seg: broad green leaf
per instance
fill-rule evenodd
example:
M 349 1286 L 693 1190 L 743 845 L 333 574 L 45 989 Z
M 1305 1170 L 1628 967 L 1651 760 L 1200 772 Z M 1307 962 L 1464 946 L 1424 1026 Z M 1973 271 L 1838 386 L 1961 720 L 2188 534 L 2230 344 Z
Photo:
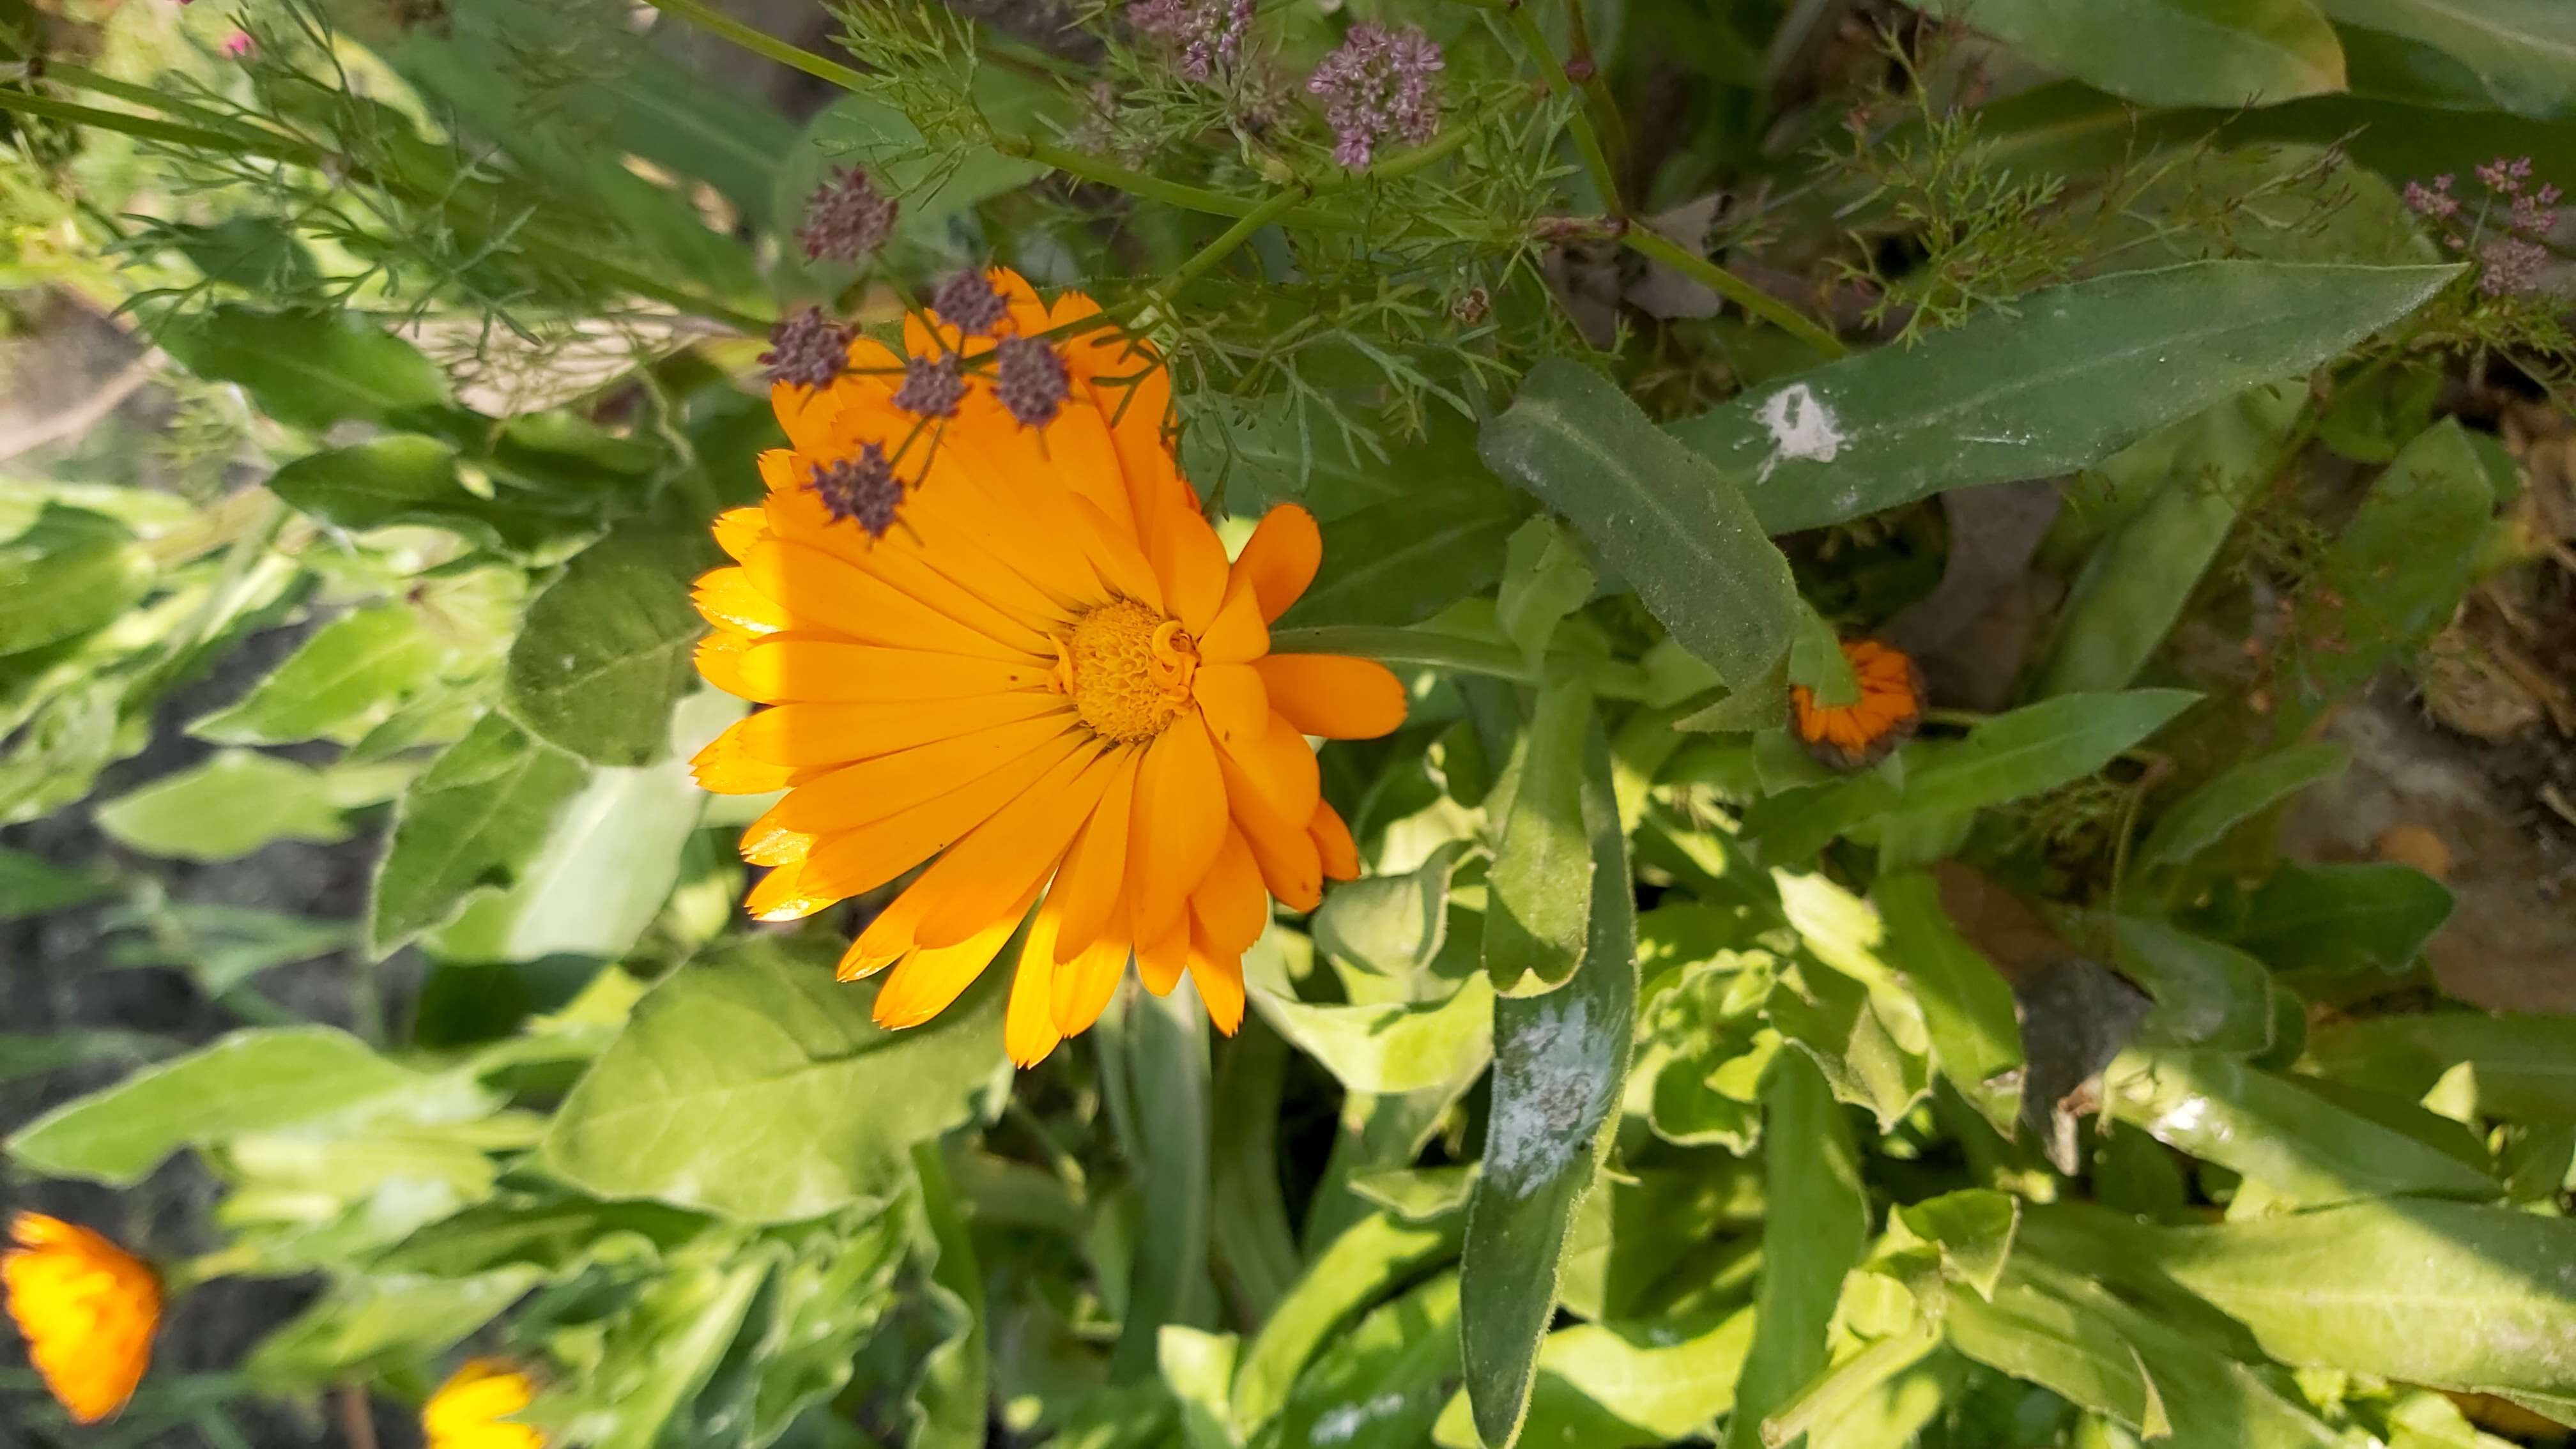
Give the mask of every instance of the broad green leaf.
M 12 921 L 84 904 L 113 893 L 118 887 L 112 878 L 98 869 L 69 869 L 22 851 L 0 848 L 0 922 Z
M 2345 60 L 2332 27 L 2311 0 L 2103 0 L 2075 6 L 2044 0 L 1917 0 L 1928 12 L 1975 26 L 2030 60 L 2133 102 L 2162 106 L 2256 106 L 2345 89 Z
M 1575 1325 L 1550 1334 L 1541 1346 L 1524 1441 L 1534 1445 L 1580 1446 L 1584 1449 L 1640 1449 L 1711 1437 L 1711 1423 L 1734 1406 L 1737 1383 L 1754 1332 L 1755 1314 L 1740 1309 L 1709 1322 L 1646 1321 Z M 1437 1445 L 1474 1449 L 1478 1442 L 1463 1393 L 1442 1414 L 1431 1438 Z
M 355 310 L 264 310 L 238 303 L 222 303 L 204 313 L 179 313 L 158 335 L 159 344 L 192 373 L 209 381 L 237 383 L 248 391 L 262 413 L 288 425 L 318 432 L 346 419 L 392 424 L 404 415 L 437 407 L 449 400 L 445 377 L 414 346 L 385 333 Z
M 508 710 L 528 730 L 558 747 L 603 765 L 633 767 L 653 763 L 667 752 L 672 708 L 696 683 L 691 650 L 706 626 L 689 600 L 689 577 L 716 560 L 712 544 L 696 533 L 681 535 L 642 520 L 612 532 L 572 560 L 562 576 L 531 600 L 525 624 L 512 646 L 507 665 Z
M 557 1442 L 577 1442 L 603 1449 L 656 1449 L 669 1425 L 677 1442 L 706 1442 L 676 1422 L 717 1372 L 774 1272 L 769 1253 L 725 1261 L 704 1252 L 647 1281 L 630 1306 L 609 1321 L 585 1349 L 597 1357 L 584 1374 L 550 1383 L 519 1417 Z
M 2301 1068 L 2331 1080 L 2408 1099 L 2422 1098 L 2449 1072 L 2465 1065 L 2473 1075 L 2478 1112 L 2513 1122 L 2576 1123 L 2576 1018 L 2561 1016 L 2516 1016 L 2497 1018 L 2464 1011 L 2354 1019 L 2315 1029 Z
M 1727 1449 L 1759 1449 L 1763 1419 L 1786 1404 L 1827 1366 L 1827 1330 L 1847 1272 L 1860 1261 L 1870 1222 L 1849 1122 L 1814 1063 L 1804 1054 L 1789 1051 L 1776 1058 L 1766 1090 L 1768 1140 L 1797 1146 L 1767 1153 L 1768 1205 L 1763 1227 L 1763 1262 L 1752 1341 L 1735 1392 L 1736 1402 L 1724 1442 Z
M 2264 1052 L 2273 1044 L 2275 1022 L 2270 972 L 2260 960 L 2232 947 L 2147 918 L 2123 916 L 2112 923 L 2118 952 L 2115 963 L 2156 1001 L 2156 1006 L 2139 1029 L 2148 1040 L 2241 1055 Z
M 1292 1387 L 1311 1359 L 1370 1303 L 1427 1264 L 1456 1252 L 1463 1224 L 1455 1214 L 1424 1223 L 1405 1223 L 1381 1212 L 1360 1218 L 1314 1258 L 1307 1272 L 1244 1350 L 1233 1390 L 1233 1422 L 1247 1434 L 1270 1422 L 1289 1404 Z
M 2132 1050 L 2104 1073 L 2103 1094 L 2108 1112 L 2182 1151 L 2232 1169 L 2294 1203 L 2316 1206 L 2375 1196 L 2416 1193 L 2471 1198 L 2496 1198 L 2502 1187 L 2493 1178 L 2426 1141 L 2338 1106 L 2296 1081 L 2253 1069 L 2232 1058 L 2207 1051 Z
M 1759 1221 L 1764 1209 L 1760 1163 L 1748 1160 L 1694 1162 L 1684 1168 L 1628 1168 L 1608 1176 L 1578 1205 L 1563 1254 L 1559 1288 L 1560 1306 L 1568 1313 L 1593 1322 L 1627 1322 L 1675 1311 L 1687 1315 L 1715 1306 L 1730 1306 L 1750 1296 L 1759 1243 L 1734 1231 Z M 1677 1245 L 1697 1245 L 1713 1251 L 1678 1256 Z
M 111 1029 L 57 1029 L 40 1034 L 0 1033 L 0 1085 L 68 1067 L 103 1062 L 135 1064 L 166 1056 L 183 1045 L 169 1038 L 148 1033 Z
M 792 941 L 756 937 L 680 969 L 642 998 L 625 1030 L 563 1102 L 541 1150 L 549 1169 L 583 1190 L 614 1199 L 644 1197 L 753 1222 L 789 1222 L 887 1197 L 909 1176 L 909 1148 L 968 1119 L 975 1099 L 1002 1063 L 999 1032 L 1006 971 L 988 970 L 960 1001 L 925 1025 L 894 1033 L 868 1019 L 877 985 L 836 983 L 831 965 L 840 943 L 808 936 Z
M 242 1366 L 246 1378 L 264 1392 L 280 1395 L 312 1395 L 353 1375 L 423 1363 L 484 1326 L 527 1292 L 541 1277 L 533 1268 L 515 1267 L 459 1278 L 370 1275 L 346 1279 L 251 1349 Z
M 1277 1425 L 1278 1449 L 1418 1449 L 1426 1440 L 1459 1371 L 1458 1278 L 1446 1272 L 1373 1312 L 1326 1348 L 1297 1381 Z
M 1430 1222 L 1464 1209 L 1471 1194 L 1477 1169 L 1474 1163 L 1450 1167 L 1377 1169 L 1353 1175 L 1350 1185 L 1353 1193 L 1407 1223 Z
M 2106 1316 L 2015 1278 L 2007 1279 L 1989 1301 L 1961 1285 L 1948 1285 L 1940 1308 L 1945 1336 L 1954 1349 L 1979 1362 L 2050 1389 L 2083 1408 L 2108 1415 L 2153 1441 L 2171 1434 L 2171 1420 L 2157 1385 L 2136 1349 Z
M 2559 120 L 2576 114 L 2576 14 L 2551 0 L 2334 0 L 2318 1 L 2338 24 L 2380 32 L 2423 44 L 2455 60 L 2472 76 L 2495 108 L 2534 118 Z
M 1273 626 L 1283 628 L 1351 624 L 1406 625 L 1420 622 L 1460 599 L 1494 586 L 1501 576 L 1505 544 L 1530 512 L 1525 501 L 1480 470 L 1452 478 L 1452 486 L 1439 491 L 1425 490 L 1360 509 L 1322 523 L 1323 562 L 1313 583 Z
M 2097 772 L 2130 746 L 2146 740 L 2199 698 L 2188 690 L 2142 689 L 2117 693 L 2064 695 L 1991 718 L 1972 730 L 1965 742 L 1909 770 L 1902 798 L 1907 811 L 1955 812 L 1989 807 L 2047 791 Z
M 448 652 L 407 607 L 380 604 L 350 612 L 314 633 L 295 653 L 232 706 L 194 722 L 190 732 L 224 744 L 275 744 L 322 737 L 350 741 L 389 716 L 398 703 L 431 676 Z
M 164 777 L 98 808 L 99 827 L 118 843 L 147 854 L 209 861 L 236 858 L 282 838 L 327 844 L 345 840 L 350 832 L 341 815 L 348 801 L 336 791 L 328 773 L 278 757 L 228 749 L 191 770 Z
M 1764 1006 L 1773 1027 L 1820 1068 L 1837 1100 L 1869 1109 L 1883 1133 L 1890 1130 L 1930 1088 L 1930 1064 L 1926 1057 L 1927 1037 L 1910 1001 L 1886 987 L 1874 989 L 1852 975 L 1803 964 L 1780 979 Z M 1907 1030 L 1911 1040 L 1899 1039 L 1898 1030 Z
M 916 1397 L 918 1420 L 911 1442 L 925 1449 L 982 1449 L 988 1432 L 990 1383 L 989 1338 L 983 1278 L 966 1221 L 950 1186 L 941 1148 L 934 1140 L 912 1147 L 924 1219 L 935 1255 L 932 1283 L 966 1319 L 965 1333 L 933 1350 Z M 845 1370 L 836 1374 L 826 1393 L 846 1378 Z
M 2230 399 L 2179 426 L 2187 431 L 2166 463 L 2161 486 L 2092 553 L 2071 586 L 2051 652 L 2041 668 L 2036 693 L 2042 696 L 2124 688 L 2131 684 L 2169 634 L 2256 490 L 2271 482 L 2272 464 L 2306 397 L 2305 387 L 2275 382 Z
M 1097 1030 L 1106 1068 L 1124 1072 L 1126 1110 L 1116 1118 L 1121 1156 L 1130 1165 L 1141 1200 L 1139 1239 L 1147 1247 L 1134 1257 L 1120 1337 L 1111 1354 L 1110 1374 L 1120 1380 L 1150 1378 L 1158 1361 L 1164 1327 L 1209 1328 L 1216 1322 L 1217 1296 L 1209 1272 L 1209 1081 L 1207 1014 L 1192 988 L 1164 996 L 1135 996 L 1122 1021 Z
M 1781 533 L 1851 519 L 1952 488 L 2062 474 L 2097 463 L 2151 430 L 2263 383 L 2301 374 L 2416 309 L 2459 274 L 2457 267 L 2316 265 L 2228 260 L 2109 275 L 2035 293 L 1909 347 L 1873 349 L 1671 427 L 1672 434 L 1741 482 L 1764 532 Z
M 574 1196 L 548 1201 L 507 1194 L 418 1230 L 372 1265 L 376 1271 L 399 1275 L 462 1277 L 508 1267 L 532 1267 L 554 1275 L 590 1261 L 654 1255 L 685 1243 L 709 1226 L 710 1219 L 651 1203 L 606 1203 Z
M 2452 912 L 2453 898 L 2447 887 L 2411 867 L 2392 863 L 2353 863 L 2310 866 L 2286 862 L 2254 892 L 2233 942 L 2279 970 L 2404 969 Z
M 2287 683 L 2275 727 L 2283 741 L 2298 736 L 2327 708 L 2427 642 L 2452 616 L 2472 577 L 2476 554 L 2494 511 L 2494 496 L 2477 451 L 2456 419 L 2448 419 L 2420 435 L 2384 470 L 2324 557 L 2310 586 L 2300 592 L 2292 619 L 2277 647 L 2273 675 Z
M 1390 977 L 1406 980 L 1430 966 L 1446 941 L 1452 878 L 1474 850 L 1467 842 L 1452 842 L 1439 847 L 1423 865 L 1408 873 L 1369 876 L 1333 886 L 1309 924 L 1317 948 L 1339 961 Z
M 1631 1051 L 1638 979 L 1632 891 L 1625 840 L 1618 827 L 1606 740 L 1595 725 L 1583 742 L 1582 817 L 1591 834 L 1592 867 L 1588 941 L 1580 967 L 1568 985 L 1538 997 L 1496 999 L 1494 1007 L 1494 1071 L 1481 1174 L 1471 1199 L 1462 1258 L 1461 1335 L 1467 1390 L 1477 1430 L 1493 1446 L 1514 1441 L 1528 1407 L 1536 1356 L 1553 1313 L 1570 1219 L 1592 1186 L 1616 1119 Z
M 2020 1199 L 1996 1189 L 1961 1189 L 1896 1209 L 1895 1216 L 1907 1232 L 1937 1249 L 1945 1276 L 1991 1301 L 2009 1261 L 2019 1227 Z
M 1352 1006 L 1313 1005 L 1289 999 L 1256 984 L 1249 989 L 1252 1005 L 1284 1037 L 1321 1064 L 1350 1091 L 1379 1094 L 1404 1093 L 1463 1082 L 1478 1074 L 1492 1055 L 1494 992 L 1483 978 L 1476 975 L 1443 1000 Z
M 102 515 L 48 504 L 33 525 L 0 545 L 0 657 L 63 641 L 109 624 L 149 591 L 154 572 L 149 555 L 122 525 Z
M 709 690 L 685 699 L 673 716 L 673 736 L 683 757 L 636 769 L 596 767 L 530 848 L 527 862 L 505 892 L 477 897 L 425 943 L 441 958 L 464 961 L 526 961 L 558 953 L 616 959 L 633 947 L 670 898 L 682 871 L 684 848 L 699 825 L 710 797 L 696 785 L 684 757 L 740 714 L 740 704 Z
M 2025 1065 L 2020 1030 L 2010 984 L 1977 948 L 1964 939 L 1944 911 L 1932 876 L 1919 872 L 1880 876 L 1871 889 L 1887 932 L 1881 954 L 1903 975 L 1924 1016 L 1937 1067 L 2006 1131 L 2017 1110 L 2018 1093 L 1994 1086 L 1995 1080 Z
M 1487 907 L 1480 955 L 1485 974 L 1497 990 L 1513 994 L 1563 985 L 1584 959 L 1597 853 L 1590 836 L 1599 826 L 1587 815 L 1586 736 L 1595 730 L 1589 684 L 1578 674 L 1545 684 L 1514 764 L 1517 779 L 1487 882 Z
M 423 1073 L 386 1059 L 341 1031 L 317 1026 L 238 1031 L 192 1054 L 140 1070 L 114 1086 L 63 1105 L 11 1136 L 9 1154 L 34 1171 L 130 1187 L 181 1147 L 210 1145 L 246 1133 L 344 1133 L 458 1121 L 489 1111 L 489 1100 L 467 1075 Z
M 1231 1295 L 1255 1321 L 1266 1318 L 1303 1268 L 1282 1187 L 1278 1129 L 1289 1051 L 1287 1044 L 1265 1021 L 1246 1022 L 1220 1060 L 1212 1089 L 1210 1237 Z
M 448 918 L 471 892 L 483 887 L 507 887 L 521 878 L 568 801 L 583 787 L 586 771 L 579 760 L 534 740 L 498 714 L 491 714 L 441 754 L 413 783 L 400 802 L 386 853 L 375 874 L 369 908 L 369 943 L 379 957 Z
M 2139 1235 L 2143 1264 L 2169 1275 L 2248 1327 L 2267 1354 L 2287 1364 L 2331 1369 L 2462 1391 L 2527 1393 L 2562 1398 L 2576 1393 L 2576 1373 L 2566 1349 L 2576 1338 L 2576 1291 L 2565 1270 L 2576 1257 L 2576 1224 L 2508 1209 L 2422 1198 L 2399 1198 L 2199 1228 L 2168 1228 Z
M 1770 545 L 1735 485 L 1738 475 L 1711 468 L 1657 430 L 1636 403 L 1615 385 L 1578 363 L 1553 358 L 1531 370 L 1512 406 L 1487 424 L 1478 447 L 1489 466 L 1576 524 L 1610 571 L 1628 583 L 1681 643 L 1712 666 L 1734 691 L 1753 690 L 1785 654 L 1801 607 L 1784 558 Z
M 534 552 L 583 530 L 589 523 L 583 512 L 514 488 L 503 488 L 488 497 L 465 486 L 453 445 L 440 439 L 415 433 L 393 433 L 356 445 L 317 452 L 287 463 L 271 476 L 268 487 L 291 506 L 329 525 L 360 532 L 402 524 L 427 524 L 522 553 Z
M 2237 824 L 2305 788 L 2340 771 L 2349 757 L 2344 747 L 2326 741 L 2292 745 L 2242 762 L 2199 786 L 2161 814 L 2132 861 L 2136 869 L 2182 865 L 2221 840 Z
M 1496 620 L 1504 635 L 1521 648 L 1525 661 L 1535 670 L 1544 658 L 1559 622 L 1590 599 L 1595 579 L 1578 546 L 1552 518 L 1540 517 L 1523 524 L 1508 540 L 1504 574 L 1497 591 Z

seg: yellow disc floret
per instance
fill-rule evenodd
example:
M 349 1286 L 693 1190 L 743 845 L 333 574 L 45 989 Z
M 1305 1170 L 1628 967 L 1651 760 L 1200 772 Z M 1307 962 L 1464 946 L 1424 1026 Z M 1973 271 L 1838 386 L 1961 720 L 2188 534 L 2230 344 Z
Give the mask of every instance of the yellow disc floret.
M 1132 599 L 1115 599 L 1084 613 L 1060 647 L 1058 686 L 1071 696 L 1081 721 L 1100 736 L 1127 743 L 1149 740 L 1160 734 L 1192 701 L 1191 687 L 1198 663 L 1197 644 L 1177 622 Z

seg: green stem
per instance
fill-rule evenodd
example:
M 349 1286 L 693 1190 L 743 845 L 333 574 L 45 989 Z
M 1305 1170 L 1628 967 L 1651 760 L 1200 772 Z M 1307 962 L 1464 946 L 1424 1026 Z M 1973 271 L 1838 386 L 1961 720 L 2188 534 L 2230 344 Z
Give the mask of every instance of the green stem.
M 1372 626 L 1318 626 L 1273 630 L 1269 641 L 1272 653 L 1324 653 L 1370 658 L 1383 663 L 1415 665 L 1490 676 L 1532 686 L 1541 682 L 1542 670 L 1533 669 L 1520 649 L 1509 643 L 1419 629 Z M 1648 697 L 1646 672 L 1633 662 L 1593 660 L 1593 693 L 1602 698 L 1636 701 Z M 1581 663 L 1582 657 L 1567 651 L 1553 657 L 1560 666 Z
M 1180 264 L 1155 290 L 1164 305 L 1169 307 L 1183 288 L 1206 272 L 1259 231 L 1291 211 L 1306 198 L 1303 186 L 1279 192 L 1238 220 L 1223 233 Z
M 1514 4 L 1508 12 L 1511 23 L 1539 63 L 1551 94 L 1561 99 L 1571 99 L 1570 124 L 1579 153 L 1606 210 L 1613 216 L 1625 216 L 1614 173 L 1590 118 L 1584 96 L 1576 91 L 1561 63 L 1525 5 Z
M 1779 327 L 1824 356 L 1837 359 L 1848 354 L 1845 345 L 1834 335 L 1784 303 L 1712 261 L 1679 245 L 1633 219 L 1620 230 L 1620 240 L 1630 249 L 1684 273 L 1732 301 L 1752 315 Z
M 859 71 L 772 36 L 727 15 L 700 0 L 646 0 L 652 7 L 690 22 L 731 43 L 776 62 L 848 90 L 857 91 L 867 88 L 867 78 Z

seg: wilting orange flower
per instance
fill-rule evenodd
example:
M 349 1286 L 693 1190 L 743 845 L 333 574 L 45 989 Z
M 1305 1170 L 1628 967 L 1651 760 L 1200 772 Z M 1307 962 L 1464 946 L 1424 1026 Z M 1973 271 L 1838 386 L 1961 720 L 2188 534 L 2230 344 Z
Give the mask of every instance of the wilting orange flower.
M 0 1282 L 6 1282 L 9 1310 L 28 1346 L 30 1358 L 49 1391 L 78 1422 L 92 1423 L 114 1414 L 130 1399 L 147 1367 L 162 1305 L 160 1285 L 151 1268 L 97 1233 L 40 1213 L 18 1212 L 12 1221 L 13 1248 L 0 1253 Z
M 944 1009 L 981 973 L 1044 892 L 1020 953 L 1006 1014 L 1009 1055 L 1027 1066 L 1098 1018 L 1132 955 L 1148 988 L 1166 993 L 1187 970 L 1220 1030 L 1234 1031 L 1245 1007 L 1239 958 L 1264 929 L 1272 897 L 1296 911 L 1317 906 L 1324 880 L 1357 874 L 1352 835 L 1321 795 L 1307 736 L 1373 738 L 1401 723 L 1406 699 L 1398 679 L 1373 660 L 1269 653 L 1269 625 L 1306 589 L 1321 557 L 1318 528 L 1302 508 L 1273 508 L 1231 566 L 1165 436 L 1170 384 L 1153 353 L 1108 332 L 1061 344 L 1068 398 L 1044 428 L 1023 426 L 974 372 L 953 416 L 925 420 L 894 401 L 904 358 L 865 338 L 851 345 L 853 371 L 820 389 L 783 382 L 772 400 L 793 447 L 763 455 L 766 504 L 723 514 L 714 533 L 737 564 L 703 576 L 696 600 L 715 630 L 699 648 L 698 667 L 716 687 L 768 706 L 734 725 L 696 757 L 699 782 L 714 792 L 789 792 L 743 835 L 743 857 L 770 869 L 746 902 L 760 920 L 797 919 L 933 862 L 859 937 L 840 962 L 844 980 L 891 968 L 874 1010 L 886 1027 L 914 1026 Z M 997 270 L 990 279 L 1009 304 L 1000 334 L 1025 338 L 1098 312 L 1071 293 L 1046 306 L 1016 274 Z M 880 480 L 890 459 L 903 492 L 882 530 L 825 496 L 863 469 Z M 906 345 L 917 358 L 995 346 L 914 317 Z
M 1920 672 L 1906 654 L 1870 639 L 1846 640 L 1840 646 L 1859 683 L 1861 694 L 1856 704 L 1839 707 L 1819 707 L 1808 688 L 1794 685 L 1791 691 L 1791 725 L 1800 742 L 1814 758 L 1836 769 L 1857 770 L 1878 762 L 1913 735 L 1922 718 L 1924 688 Z
M 427 1449 L 541 1449 L 546 1440 L 536 1428 L 505 1419 L 529 1406 L 535 1396 L 531 1377 L 501 1359 L 479 1358 L 466 1362 L 429 1398 L 421 1414 Z

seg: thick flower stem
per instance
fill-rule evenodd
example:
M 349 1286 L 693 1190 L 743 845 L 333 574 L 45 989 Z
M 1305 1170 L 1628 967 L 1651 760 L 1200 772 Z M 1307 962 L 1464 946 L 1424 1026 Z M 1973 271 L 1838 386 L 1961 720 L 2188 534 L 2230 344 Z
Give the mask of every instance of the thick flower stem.
M 1577 90 L 1526 6 L 1515 4 L 1508 9 L 1511 24 L 1540 66 L 1551 94 L 1571 102 L 1570 124 L 1580 156 L 1605 209 L 1614 217 L 1626 214 L 1611 165 L 1591 121 L 1585 94 Z
M 1384 663 L 1422 666 L 1495 677 L 1526 685 L 1539 684 L 1543 670 L 1533 669 L 1521 650 L 1509 643 L 1419 629 L 1369 626 L 1320 626 L 1274 630 L 1270 636 L 1272 653 L 1325 653 L 1369 658 Z M 1645 671 L 1633 662 L 1590 659 L 1562 651 L 1553 659 L 1559 667 L 1590 667 L 1596 697 L 1640 701 L 1650 695 Z
M 768 34 L 727 15 L 701 0 L 647 0 L 654 8 L 687 21 L 735 45 L 850 91 L 863 90 L 868 82 L 861 72 Z
M 1838 338 L 1784 303 L 1712 261 L 1685 248 L 1640 223 L 1631 221 L 1619 231 L 1620 240 L 1630 249 L 1681 272 L 1737 304 L 1747 312 L 1786 331 L 1826 357 L 1841 358 L 1848 351 Z

